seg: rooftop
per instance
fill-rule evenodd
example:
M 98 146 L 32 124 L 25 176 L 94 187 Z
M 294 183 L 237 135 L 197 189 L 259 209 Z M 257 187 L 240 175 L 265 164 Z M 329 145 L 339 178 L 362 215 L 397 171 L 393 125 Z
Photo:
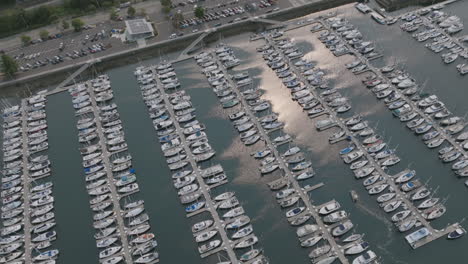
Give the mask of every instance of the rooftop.
M 146 33 L 153 32 L 153 28 L 152 28 L 151 24 L 144 19 L 136 19 L 134 20 L 129 20 L 125 21 L 126 27 L 128 31 L 128 33 L 133 35 L 136 34 L 142 34 Z

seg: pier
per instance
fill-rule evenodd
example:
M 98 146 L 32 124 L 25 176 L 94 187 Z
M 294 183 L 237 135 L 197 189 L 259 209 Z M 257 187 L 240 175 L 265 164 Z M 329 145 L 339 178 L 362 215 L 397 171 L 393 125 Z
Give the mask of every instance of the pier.
M 118 233 L 122 244 L 122 253 L 127 264 L 132 264 L 133 262 L 132 255 L 130 251 L 129 241 L 127 237 L 125 224 L 123 219 L 122 212 L 119 201 L 120 201 L 120 197 L 117 191 L 114 183 L 114 179 L 113 174 L 111 169 L 112 167 L 109 159 L 111 155 L 107 150 L 106 145 L 104 141 L 106 137 L 104 136 L 103 129 L 99 114 L 99 108 L 95 99 L 95 94 L 92 85 L 87 84 L 87 88 L 90 96 L 91 104 L 96 122 L 96 130 L 98 134 L 99 142 L 102 151 L 102 155 L 104 164 L 104 168 L 106 172 L 108 183 L 107 185 L 111 191 L 111 199 L 113 204 L 113 208 L 117 222 Z
M 209 191 L 212 188 L 205 183 L 201 174 L 201 170 L 198 166 L 194 156 L 188 145 L 185 143 L 185 135 L 183 134 L 183 130 L 178 122 L 174 120 L 173 124 L 177 134 L 182 141 L 181 144 L 186 152 L 187 158 L 193 170 L 193 173 L 199 186 L 199 191 L 205 198 L 205 206 L 204 210 L 198 210 L 194 213 L 198 213 L 206 211 L 210 213 L 214 222 L 213 225 L 218 232 L 223 242 L 218 248 L 205 253 L 200 256 L 203 258 L 212 255 L 224 249 L 226 251 L 230 261 L 234 264 L 238 264 L 240 263 L 234 251 L 234 243 L 229 238 L 224 228 L 225 224 L 216 211 L 216 204 L 212 200 Z M 175 114 L 171 104 L 160 80 L 157 76 L 157 73 L 154 73 L 154 78 L 157 82 L 156 86 L 164 100 L 167 107 L 166 108 L 171 117 L 175 119 Z
M 187 47 L 182 51 L 178 57 L 178 59 L 180 59 L 184 57 L 186 55 L 200 42 L 207 36 L 211 33 L 211 30 L 207 30 L 204 32 L 195 40 Z
M 392 201 L 398 199 L 402 201 L 407 209 L 411 211 L 413 217 L 417 219 L 419 223 L 429 230 L 430 234 L 425 240 L 417 244 L 417 248 L 421 246 L 446 235 L 453 230 L 455 226 L 458 226 L 458 222 L 450 227 L 443 230 L 435 230 L 423 216 L 421 211 L 409 200 L 409 196 L 401 190 L 399 185 L 396 184 L 394 180 L 395 176 L 387 174 L 384 170 L 368 152 L 361 142 L 356 139 L 355 133 L 351 131 L 345 123 L 345 120 L 337 116 L 335 112 L 316 91 L 314 88 L 308 85 L 310 91 L 316 99 L 320 101 L 321 105 L 325 108 L 329 115 L 342 130 L 344 130 L 346 135 L 348 135 L 351 141 L 356 147 L 356 148 L 364 153 L 364 156 L 380 175 L 384 177 L 385 181 L 389 186 L 396 193 L 396 197 L 391 200 Z M 308 83 L 299 69 L 285 56 L 284 56 L 293 72 L 295 73 L 299 80 L 305 84 Z M 274 49 L 282 54 L 282 52 L 270 38 L 266 36 L 265 41 L 274 47 Z
M 317 207 L 312 204 L 309 197 L 308 192 L 301 187 L 296 180 L 293 173 L 292 173 L 283 157 L 272 142 L 267 133 L 254 113 L 250 108 L 243 95 L 239 90 L 227 71 L 227 70 L 216 55 L 217 54 L 212 53 L 213 58 L 215 58 L 216 62 L 226 78 L 226 79 L 231 86 L 238 99 L 240 100 L 246 115 L 248 115 L 254 123 L 266 146 L 271 150 L 272 154 L 276 159 L 284 173 L 283 177 L 287 179 L 291 187 L 295 189 L 296 194 L 301 198 L 305 207 L 307 208 L 301 215 L 307 214 L 307 213 L 311 214 L 316 223 L 319 227 L 319 229 L 322 233 L 324 239 L 327 240 L 332 249 L 331 250 L 339 259 L 342 264 L 349 264 L 349 262 L 332 235 L 329 232 L 329 226 L 325 225 L 317 211 Z
M 27 110 L 27 99 L 21 99 L 21 115 L 22 137 L 22 149 L 23 153 L 22 157 L 23 191 L 22 189 L 24 203 L 23 206 L 23 220 L 24 228 L 23 226 L 24 240 L 24 259 L 25 263 L 32 263 L 32 244 L 31 239 L 32 227 L 30 219 L 31 206 L 30 203 L 30 191 L 31 179 L 29 175 L 29 170 L 28 166 L 29 162 L 28 126 L 27 117 L 28 119 Z
M 462 145 L 456 142 L 453 136 L 449 134 L 446 130 L 442 128 L 438 125 L 438 121 L 431 116 L 427 114 L 422 110 L 418 107 L 417 103 L 413 101 L 404 94 L 396 87 L 392 85 L 387 89 L 391 89 L 395 93 L 400 95 L 402 100 L 404 100 L 406 104 L 410 105 L 413 111 L 417 112 L 426 122 L 432 124 L 432 129 L 433 129 L 440 133 L 438 137 L 444 138 L 448 143 L 454 147 L 454 149 L 462 154 L 464 158 L 468 158 L 468 151 L 465 150 Z M 391 84 L 391 80 L 386 76 L 377 68 L 372 65 L 369 60 L 360 54 L 355 48 L 350 45 L 342 38 L 340 34 L 336 34 L 343 44 L 350 50 L 352 54 L 364 64 L 367 65 L 367 69 L 368 69 L 379 78 L 383 80 L 387 83 Z M 324 28 L 332 32 L 333 30 L 328 26 L 326 22 L 320 21 Z

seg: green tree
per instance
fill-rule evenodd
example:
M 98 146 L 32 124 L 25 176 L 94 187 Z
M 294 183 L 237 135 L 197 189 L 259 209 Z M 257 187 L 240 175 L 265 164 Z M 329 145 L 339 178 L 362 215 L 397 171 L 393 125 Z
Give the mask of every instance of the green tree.
M 95 5 L 91 4 L 90 3 L 87 7 L 87 10 L 90 12 L 96 12 L 97 9 Z
M 110 12 L 110 19 L 113 20 L 117 20 L 118 16 L 119 16 L 116 9 L 114 7 Z
M 127 12 L 128 16 L 132 17 L 135 16 L 136 11 L 134 7 L 130 6 L 129 6 L 127 10 Z
M 64 20 L 62 22 L 62 28 L 65 30 L 67 30 L 70 26 L 68 22 Z
M 46 40 L 49 36 L 49 32 L 46 30 L 41 30 L 39 33 L 39 35 L 42 40 Z
M 173 26 L 177 28 L 179 28 L 179 26 L 180 22 L 184 20 L 184 17 L 182 13 L 180 12 L 176 12 L 173 17 L 172 20 Z
M 83 26 L 84 26 L 84 22 L 80 19 L 76 18 L 71 21 L 71 24 L 75 31 L 77 32 L 81 31 Z
M 202 18 L 204 15 L 204 8 L 200 6 L 199 6 L 195 8 L 194 13 L 197 18 Z
M 166 6 L 171 7 L 172 3 L 171 0 L 161 0 L 161 2 L 162 6 Z
M 21 41 L 25 47 L 26 46 L 29 45 L 31 41 L 31 37 L 26 35 L 22 35 L 21 37 Z
M 168 14 L 171 10 L 172 9 L 168 6 L 164 6 L 163 5 L 162 10 L 165 14 Z
M 1 57 L 2 65 L 2 72 L 6 75 L 11 77 L 12 76 L 18 71 L 18 65 L 16 61 L 11 57 L 5 54 L 4 53 Z
M 140 9 L 139 12 L 139 16 L 144 17 L 148 14 L 146 12 L 145 9 Z

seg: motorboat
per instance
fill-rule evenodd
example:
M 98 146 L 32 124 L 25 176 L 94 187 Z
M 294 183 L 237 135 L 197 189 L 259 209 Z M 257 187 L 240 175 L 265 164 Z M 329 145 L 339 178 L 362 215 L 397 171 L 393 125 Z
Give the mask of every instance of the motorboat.
M 377 256 L 373 251 L 369 250 L 363 254 L 359 256 L 353 260 L 352 264 L 369 264 L 377 258 Z
M 334 237 L 337 237 L 343 235 L 349 231 L 349 230 L 353 228 L 353 226 L 354 226 L 350 220 L 346 220 L 346 221 L 336 227 L 332 229 L 332 232 L 331 232 Z
M 322 207 L 318 210 L 319 214 L 324 215 L 330 214 L 330 213 L 334 212 L 340 208 L 341 206 L 337 201 L 333 201 L 326 204 L 326 205 Z
M 296 230 L 296 233 L 299 238 L 304 237 L 313 233 L 317 232 L 319 229 L 320 228 L 316 225 L 311 224 L 307 224 L 300 227 Z

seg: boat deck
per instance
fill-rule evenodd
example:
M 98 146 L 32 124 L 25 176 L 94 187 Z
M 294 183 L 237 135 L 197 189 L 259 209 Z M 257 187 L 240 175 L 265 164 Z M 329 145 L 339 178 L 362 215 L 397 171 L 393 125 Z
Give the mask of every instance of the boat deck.
M 345 131 L 347 136 L 351 136 L 350 139 L 357 149 L 363 152 L 366 159 L 369 160 L 369 164 L 374 167 L 378 173 L 384 177 L 385 181 L 397 195 L 396 197 L 401 200 L 412 213 L 417 220 L 431 232 L 431 235 L 427 239 L 427 243 L 441 237 L 444 233 L 438 231 L 432 227 L 428 221 L 422 216 L 422 212 L 415 207 L 413 203 L 409 200 L 409 196 L 399 188 L 401 187 L 394 182 L 394 176 L 387 174 L 367 151 L 361 142 L 356 139 L 355 133 L 349 130 L 345 123 L 345 119 L 340 118 L 330 106 L 328 106 L 321 96 L 313 88 L 309 88 L 310 92 L 318 99 L 329 114 L 331 118 L 335 120 L 338 127 Z M 289 62 L 290 68 L 303 83 L 307 83 L 307 81 L 296 66 Z M 267 42 L 278 50 L 274 42 L 270 38 L 266 38 Z M 326 24 L 322 22 L 323 25 L 330 30 Z M 372 66 L 368 63 L 370 67 Z
M 90 96 L 91 104 L 95 118 L 96 122 L 96 130 L 98 134 L 100 147 L 101 147 L 103 163 L 104 163 L 106 173 L 108 182 L 109 182 L 108 186 L 111 191 L 111 198 L 113 205 L 113 209 L 115 213 L 115 217 L 117 221 L 117 227 L 119 232 L 120 240 L 122 244 L 122 253 L 124 257 L 126 263 L 131 264 L 133 263 L 132 255 L 130 251 L 130 247 L 127 235 L 126 228 L 123 218 L 123 212 L 120 205 L 120 201 L 121 197 L 118 193 L 115 184 L 111 184 L 115 181 L 113 175 L 111 168 L 112 168 L 110 160 L 111 153 L 107 151 L 107 147 L 104 140 L 106 138 L 104 134 L 103 129 L 102 123 L 99 117 L 99 108 L 95 99 L 95 94 L 92 85 L 87 85 L 88 92 Z
M 22 143 L 23 157 L 22 155 L 23 162 L 22 166 L 23 180 L 23 191 L 22 189 L 24 203 L 23 206 L 23 217 L 24 217 L 23 221 L 24 227 L 23 226 L 24 236 L 24 259 L 25 263 L 32 263 L 32 246 L 31 237 L 32 227 L 30 219 L 30 211 L 31 207 L 30 203 L 31 201 L 30 196 L 31 178 L 29 174 L 28 164 L 29 162 L 28 135 L 27 112 L 27 100 L 23 99 L 21 102 L 21 111 L 22 137 L 23 145 Z
M 224 228 L 225 224 L 216 210 L 216 206 L 210 195 L 210 191 L 211 187 L 206 184 L 201 174 L 201 170 L 198 165 L 193 154 L 188 145 L 183 134 L 183 130 L 178 122 L 173 122 L 176 129 L 176 132 L 182 141 L 182 145 L 187 155 L 187 159 L 190 163 L 193 170 L 193 175 L 196 176 L 197 182 L 199 186 L 199 192 L 201 192 L 205 199 L 205 208 L 196 211 L 190 214 L 186 214 L 188 218 L 199 214 L 203 212 L 209 212 L 214 222 L 213 225 L 221 236 L 222 244 L 220 247 L 200 255 L 204 258 L 217 253 L 222 250 L 226 251 L 227 254 L 231 263 L 240 263 L 234 251 L 233 244 Z M 155 71 L 154 73 L 154 78 L 157 82 L 157 88 L 161 94 L 167 107 L 166 108 L 172 118 L 176 116 L 168 97 L 164 90 L 163 86 Z
M 268 135 L 268 134 L 262 126 L 259 120 L 250 108 L 243 95 L 237 87 L 235 83 L 229 75 L 227 70 L 219 60 L 215 54 L 211 54 L 215 58 L 220 70 L 221 70 L 227 78 L 226 79 L 231 86 L 238 99 L 240 100 L 246 114 L 255 125 L 262 139 L 267 147 L 271 150 L 273 155 L 279 163 L 280 168 L 283 172 L 283 177 L 287 178 L 290 184 L 290 188 L 294 188 L 297 195 L 299 195 L 305 206 L 307 208 L 304 212 L 310 213 L 319 227 L 323 234 L 324 239 L 328 241 L 329 245 L 332 247 L 331 251 L 335 253 L 343 264 L 347 264 L 349 262 L 340 249 L 334 238 L 329 232 L 328 226 L 324 224 L 316 209 L 316 206 L 312 205 L 307 191 L 304 190 L 298 183 L 283 157 L 279 152 Z
M 444 138 L 449 144 L 453 146 L 455 150 L 461 153 L 463 157 L 468 159 L 468 152 L 460 144 L 456 142 L 455 138 L 439 125 L 437 120 L 435 120 L 432 116 L 425 113 L 419 108 L 417 104 L 405 95 L 395 86 L 391 85 L 388 89 L 390 89 L 396 93 L 401 95 L 401 99 L 411 106 L 412 110 L 416 112 L 428 123 L 432 124 L 434 130 L 438 131 L 441 134 L 438 136 Z M 338 34 L 337 35 L 348 48 L 355 57 L 359 59 L 361 63 L 366 64 L 368 69 L 381 79 L 388 83 L 391 83 L 391 81 L 388 77 L 381 73 L 381 71 L 370 63 L 368 59 L 363 56 L 355 49 L 350 45 Z M 321 20 L 320 22 L 324 27 L 324 29 L 332 30 L 325 22 Z

